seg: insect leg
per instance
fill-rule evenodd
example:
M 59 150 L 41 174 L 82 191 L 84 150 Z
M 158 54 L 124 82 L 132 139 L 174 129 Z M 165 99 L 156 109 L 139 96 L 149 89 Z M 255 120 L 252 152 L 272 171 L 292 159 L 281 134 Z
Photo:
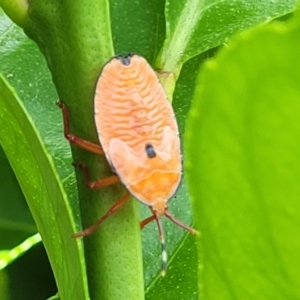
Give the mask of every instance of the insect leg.
M 82 171 L 84 175 L 85 181 L 85 183 L 88 188 L 95 189 L 111 185 L 116 183 L 120 181 L 119 180 L 117 176 L 115 175 L 95 181 L 91 181 L 90 178 L 89 171 L 88 167 L 84 164 L 80 162 L 79 163 L 73 162 L 73 166 L 79 167 Z
M 155 215 L 154 214 L 149 217 L 145 219 L 140 222 L 140 228 L 143 229 L 147 224 L 156 219 Z
M 169 219 L 180 227 L 181 227 L 186 230 L 192 233 L 193 234 L 198 234 L 198 230 L 197 232 L 194 228 L 190 227 L 187 225 L 183 223 L 177 219 L 166 210 L 164 214 L 168 219 L 169 217 Z
M 87 141 L 70 133 L 69 118 L 68 110 L 66 106 L 62 102 L 58 101 L 56 104 L 62 111 L 63 116 L 64 130 L 64 135 L 67 140 L 69 140 L 69 142 L 74 144 L 88 151 L 98 154 L 103 155 L 104 153 L 100 145 Z
M 119 209 L 129 200 L 131 195 L 128 193 L 127 193 L 116 203 L 107 211 L 105 215 L 101 217 L 98 221 L 91 226 L 79 232 L 72 235 L 73 238 L 83 237 L 91 234 L 111 215 L 114 213 Z

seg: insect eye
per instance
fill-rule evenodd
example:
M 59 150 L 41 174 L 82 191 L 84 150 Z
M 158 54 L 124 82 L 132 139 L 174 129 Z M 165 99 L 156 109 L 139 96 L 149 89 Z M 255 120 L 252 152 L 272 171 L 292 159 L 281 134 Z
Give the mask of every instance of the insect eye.
M 146 144 L 145 149 L 146 153 L 148 157 L 149 158 L 153 158 L 157 155 L 156 154 L 154 147 L 150 144 Z

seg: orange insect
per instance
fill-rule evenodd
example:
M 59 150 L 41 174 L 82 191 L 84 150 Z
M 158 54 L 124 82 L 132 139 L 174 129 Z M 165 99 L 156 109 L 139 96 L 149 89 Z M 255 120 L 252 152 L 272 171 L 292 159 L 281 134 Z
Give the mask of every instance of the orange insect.
M 58 104 L 63 113 L 65 137 L 72 143 L 87 150 L 98 154 L 105 155 L 115 175 L 98 181 L 90 181 L 88 167 L 81 163 L 75 163 L 84 173 L 86 184 L 89 188 L 98 188 L 110 185 L 121 181 L 129 192 L 120 199 L 106 214 L 90 227 L 73 235 L 75 237 L 82 237 L 90 234 L 109 216 L 116 211 L 129 200 L 131 194 L 140 201 L 150 207 L 152 215 L 141 222 L 141 229 L 150 222 L 156 220 L 158 227 L 162 250 L 162 275 L 165 275 L 167 262 L 167 253 L 165 247 L 165 241 L 160 217 L 164 215 L 179 226 L 196 235 L 196 230 L 182 223 L 169 213 L 167 203 L 174 194 L 179 186 L 182 175 L 182 165 L 178 127 L 172 107 L 166 96 L 165 91 L 158 81 L 155 73 L 144 58 L 135 54 L 130 54 L 123 56 L 113 57 L 104 67 L 97 83 L 94 100 L 95 122 L 100 142 L 102 146 L 86 141 L 70 133 L 69 126 L 68 112 L 66 106 L 60 102 Z

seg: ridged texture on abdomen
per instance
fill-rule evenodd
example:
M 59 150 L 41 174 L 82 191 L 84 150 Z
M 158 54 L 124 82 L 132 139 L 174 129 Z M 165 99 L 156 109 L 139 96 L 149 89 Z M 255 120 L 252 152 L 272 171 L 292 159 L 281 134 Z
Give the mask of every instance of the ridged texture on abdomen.
M 124 65 L 120 58 L 114 58 L 104 67 L 96 87 L 95 104 L 95 121 L 100 141 L 108 160 L 130 192 L 143 202 L 150 205 L 159 199 L 165 203 L 174 193 L 180 182 L 182 165 L 181 165 L 180 144 L 177 125 L 171 105 L 166 97 L 165 93 L 157 78 L 155 73 L 143 57 L 135 55 L 130 58 L 130 65 Z M 145 147 L 150 144 L 155 153 L 154 157 L 149 157 Z
M 162 135 L 163 126 L 169 126 L 178 133 L 178 131 L 170 103 L 166 98 L 163 88 L 158 82 L 157 77 L 144 58 L 135 55 L 131 60 L 131 64 L 128 66 L 123 65 L 117 58 L 112 59 L 104 68 L 97 86 L 95 104 L 95 120 L 102 146 L 107 150 L 109 141 L 115 137 L 119 138 L 125 142 L 131 147 L 137 151 L 143 151 L 145 145 L 149 140 L 158 145 Z

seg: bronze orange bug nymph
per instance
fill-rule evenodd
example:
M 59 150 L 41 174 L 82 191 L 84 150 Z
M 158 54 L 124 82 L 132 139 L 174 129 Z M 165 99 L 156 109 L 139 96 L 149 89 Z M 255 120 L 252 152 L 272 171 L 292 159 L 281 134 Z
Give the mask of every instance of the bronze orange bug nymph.
M 160 217 L 164 215 L 179 226 L 195 234 L 196 230 L 182 223 L 169 213 L 167 203 L 170 198 L 174 195 L 180 183 L 182 175 L 182 163 L 178 127 L 171 104 L 168 100 L 164 90 L 157 78 L 156 74 L 144 58 L 135 54 L 130 54 L 122 56 L 115 56 L 105 65 L 97 82 L 94 103 L 95 122 L 101 146 L 84 140 L 70 133 L 69 129 L 68 112 L 66 106 L 59 101 L 58 105 L 63 110 L 64 130 L 65 137 L 72 143 L 87 150 L 98 154 L 105 155 L 115 175 L 100 181 L 90 181 L 88 169 L 83 163 L 74 164 L 82 169 L 85 177 L 86 185 L 90 188 L 98 188 L 110 185 L 121 181 L 129 192 L 120 199 L 106 214 L 90 227 L 73 235 L 75 237 L 82 237 L 90 234 L 110 215 L 119 209 L 132 195 L 140 201 L 150 207 L 153 215 L 141 222 L 141 229 L 150 222 L 156 220 L 158 227 L 162 249 L 162 275 L 166 274 L 167 254 L 165 248 L 165 241 Z

